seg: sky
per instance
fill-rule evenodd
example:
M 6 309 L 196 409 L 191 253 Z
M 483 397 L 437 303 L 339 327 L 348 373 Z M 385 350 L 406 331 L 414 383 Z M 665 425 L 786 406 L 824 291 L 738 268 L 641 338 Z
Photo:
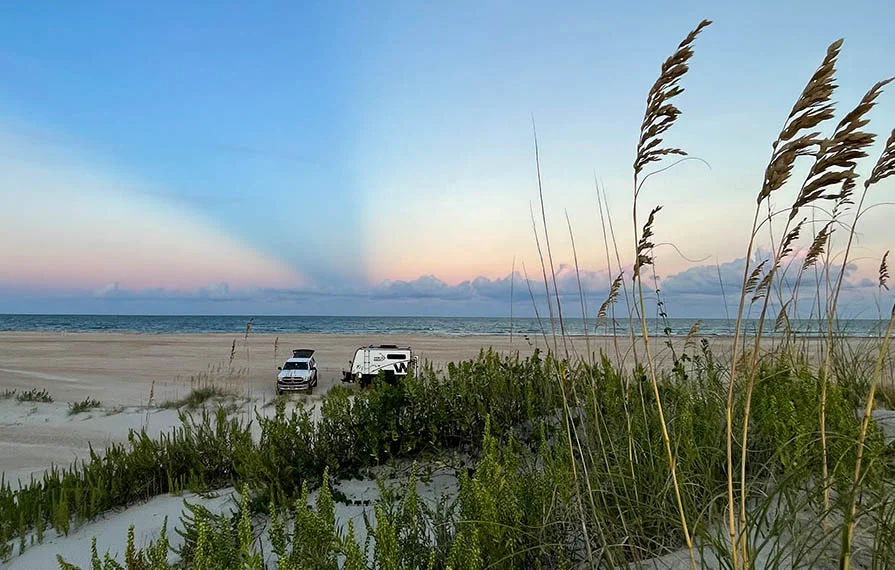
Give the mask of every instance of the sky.
M 155 314 L 507 315 L 512 305 L 518 315 L 533 311 L 524 273 L 543 297 L 542 273 L 531 225 L 531 206 L 540 217 L 533 131 L 536 127 L 549 236 L 561 294 L 576 297 L 580 274 L 590 307 L 600 306 L 615 271 L 608 271 L 594 180 L 604 187 L 623 266 L 632 262 L 631 167 L 646 95 L 664 60 L 703 17 L 715 21 L 699 38 L 678 105 L 684 112 L 666 140 L 698 158 L 651 179 L 641 196 L 640 216 L 661 203 L 656 230 L 657 246 L 654 281 L 672 316 L 724 316 L 737 293 L 754 205 L 773 139 L 831 40 L 845 38 L 838 74 L 840 115 L 874 83 L 894 73 L 895 38 L 890 28 L 895 8 L 890 2 L 858 2 L 847 10 L 832 2 L 672 3 L 461 2 L 441 3 L 160 2 L 146 3 L 5 2 L 0 11 L 0 312 Z M 891 207 L 880 206 L 864 216 L 848 275 L 846 307 L 864 317 L 892 297 L 874 284 L 880 257 L 895 244 L 890 229 Z M 895 125 L 895 93 L 885 93 L 870 116 L 881 141 Z M 872 189 L 871 203 L 893 201 L 891 181 Z M 783 189 L 774 206 L 787 207 L 794 196 Z M 882 147 L 879 140 L 862 172 L 866 172 Z

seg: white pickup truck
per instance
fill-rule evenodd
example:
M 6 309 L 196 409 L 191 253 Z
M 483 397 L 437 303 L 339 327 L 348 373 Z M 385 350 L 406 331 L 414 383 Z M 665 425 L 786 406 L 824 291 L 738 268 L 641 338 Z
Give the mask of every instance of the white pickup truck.
M 291 358 L 287 359 L 283 366 L 278 368 L 279 372 L 277 378 L 277 395 L 281 394 L 285 391 L 309 391 L 318 384 L 318 373 L 316 360 L 313 349 L 295 349 Z

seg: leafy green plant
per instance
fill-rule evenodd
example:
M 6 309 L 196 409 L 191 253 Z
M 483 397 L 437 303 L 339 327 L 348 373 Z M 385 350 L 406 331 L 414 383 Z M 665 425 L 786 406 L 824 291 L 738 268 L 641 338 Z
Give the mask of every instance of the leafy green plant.
M 79 402 L 74 402 L 69 404 L 69 415 L 73 415 L 88 411 L 92 409 L 100 407 L 102 404 L 97 400 L 89 397 Z
M 19 393 L 15 396 L 18 402 L 31 402 L 50 403 L 54 401 L 53 398 L 47 390 L 43 389 L 35 389 L 37 388 Z
M 192 390 L 189 394 L 180 399 L 167 401 L 160 404 L 161 408 L 184 408 L 190 410 L 195 410 L 207 403 L 209 400 L 233 397 L 234 393 L 215 386 L 203 386 Z

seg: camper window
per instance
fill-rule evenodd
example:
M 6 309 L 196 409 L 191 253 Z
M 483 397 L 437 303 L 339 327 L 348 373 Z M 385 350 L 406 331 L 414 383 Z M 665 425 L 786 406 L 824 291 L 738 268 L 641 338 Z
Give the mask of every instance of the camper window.
M 404 360 L 408 358 L 405 354 L 393 353 L 389 353 L 388 355 L 387 353 L 387 358 L 391 360 Z

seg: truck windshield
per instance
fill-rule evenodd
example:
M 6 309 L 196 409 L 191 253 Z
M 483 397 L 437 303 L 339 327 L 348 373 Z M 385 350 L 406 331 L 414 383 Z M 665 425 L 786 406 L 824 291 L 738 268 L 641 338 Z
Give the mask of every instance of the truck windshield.
M 283 367 L 283 370 L 308 370 L 308 364 L 306 361 L 296 362 L 289 362 L 287 361 Z

